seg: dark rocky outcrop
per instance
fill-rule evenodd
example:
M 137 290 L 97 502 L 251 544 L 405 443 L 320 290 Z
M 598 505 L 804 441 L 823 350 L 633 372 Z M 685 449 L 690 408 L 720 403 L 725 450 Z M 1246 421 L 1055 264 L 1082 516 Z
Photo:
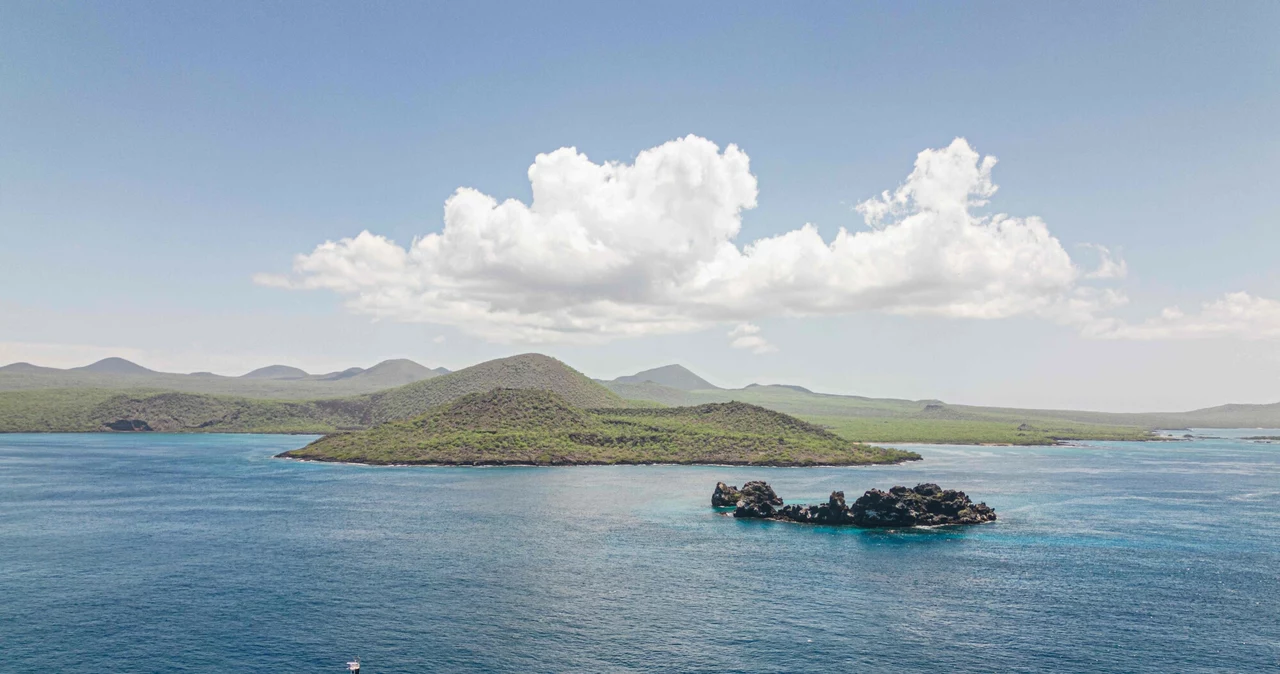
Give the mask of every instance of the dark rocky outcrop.
M 747 483 L 739 493 L 734 516 L 740 518 L 769 519 L 815 524 L 848 525 L 866 528 L 898 528 L 986 523 L 996 520 L 996 512 L 984 503 L 974 504 L 964 492 L 944 489 L 933 483 L 920 484 L 913 488 L 895 486 L 887 492 L 876 489 L 869 490 L 851 505 L 846 505 L 844 492 L 833 491 L 827 502 L 815 505 L 783 504 L 768 484 L 757 481 Z M 732 487 L 718 482 L 712 505 L 724 502 L 725 496 Z
M 741 498 L 741 491 L 735 486 L 730 486 L 723 482 L 718 482 L 711 499 L 713 507 L 735 507 L 737 503 Z
M 854 503 L 850 510 L 854 525 L 865 527 L 892 527 L 931 526 L 961 524 L 975 524 L 993 521 L 997 518 L 995 511 L 984 503 L 974 504 L 964 492 L 953 490 L 943 490 L 937 484 L 927 483 L 911 488 L 896 485 L 886 493 L 875 489 L 868 491 Z
M 104 427 L 112 431 L 152 431 L 153 429 L 146 421 L 138 419 L 121 419 L 108 423 L 104 423 Z
M 782 500 L 768 484 L 762 481 L 753 481 L 745 484 L 741 490 L 733 515 L 740 518 L 772 518 L 775 514 L 775 507 L 784 505 Z

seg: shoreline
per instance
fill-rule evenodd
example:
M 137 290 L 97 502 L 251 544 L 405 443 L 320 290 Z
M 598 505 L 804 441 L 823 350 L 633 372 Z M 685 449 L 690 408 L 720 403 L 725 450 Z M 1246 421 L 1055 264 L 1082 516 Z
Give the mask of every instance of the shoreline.
M 541 468 L 603 467 L 618 466 L 673 466 L 740 468 L 855 468 L 889 466 L 896 466 L 912 462 L 923 461 L 923 457 L 889 462 L 877 462 L 846 464 L 819 464 L 713 463 L 633 462 L 623 462 L 607 463 L 601 462 L 555 463 L 492 462 L 478 463 L 382 463 L 329 459 L 305 458 L 286 456 L 282 453 L 270 458 L 307 463 L 379 467 L 498 468 L 511 468 L 518 467 Z

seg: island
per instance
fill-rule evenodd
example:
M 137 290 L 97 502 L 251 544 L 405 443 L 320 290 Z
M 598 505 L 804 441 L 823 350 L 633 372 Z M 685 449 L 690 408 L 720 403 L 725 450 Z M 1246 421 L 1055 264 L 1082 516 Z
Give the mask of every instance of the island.
M 747 482 L 741 489 L 719 482 L 712 495 L 712 506 L 718 508 L 734 507 L 733 517 L 745 519 L 762 519 L 813 524 L 844 525 L 865 528 L 904 528 L 978 524 L 996 521 L 996 512 L 984 503 L 973 503 L 965 493 L 957 490 L 945 490 L 932 483 L 920 484 L 913 488 L 894 486 L 887 492 L 876 489 L 868 490 L 851 505 L 847 505 L 843 491 L 833 491 L 826 503 L 814 505 L 784 504 L 771 487 L 763 481 Z
M 384 465 L 543 465 L 554 466 L 596 464 L 701 464 L 783 466 L 891 464 L 921 459 L 916 452 L 871 446 L 845 439 L 819 426 L 776 411 L 741 402 L 716 403 L 678 408 L 583 408 L 569 403 L 564 397 L 547 390 L 497 388 L 490 391 L 468 394 L 407 420 L 384 423 L 362 431 L 333 433 L 301 448 L 278 455 L 285 458 Z

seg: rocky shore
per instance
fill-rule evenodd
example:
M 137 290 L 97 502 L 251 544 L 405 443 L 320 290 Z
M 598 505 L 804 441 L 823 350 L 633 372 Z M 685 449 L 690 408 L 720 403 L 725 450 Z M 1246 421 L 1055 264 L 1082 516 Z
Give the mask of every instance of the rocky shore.
M 733 516 L 739 518 L 772 520 L 831 525 L 847 525 L 865 528 L 901 528 L 923 526 L 963 525 L 984 523 L 996 520 L 996 512 L 984 503 L 973 503 L 965 493 L 957 490 L 945 490 L 932 483 L 920 484 L 913 488 L 894 486 L 887 492 L 876 489 L 869 490 L 850 505 L 846 504 L 844 492 L 833 491 L 826 503 L 812 505 L 784 504 L 771 487 L 763 481 L 747 482 L 741 489 L 719 482 L 712 496 L 712 507 L 734 507 Z

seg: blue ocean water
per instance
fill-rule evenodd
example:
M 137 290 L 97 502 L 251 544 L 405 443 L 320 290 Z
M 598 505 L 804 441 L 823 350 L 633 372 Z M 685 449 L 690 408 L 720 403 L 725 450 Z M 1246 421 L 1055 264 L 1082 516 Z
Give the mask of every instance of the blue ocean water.
M 92 434 L 0 436 L 0 672 L 339 672 L 358 653 L 368 674 L 438 671 L 710 671 L 813 672 L 847 670 L 1182 672 L 1280 669 L 1280 447 L 1224 438 L 1172 443 L 1096 443 L 1082 447 L 915 447 L 926 460 L 896 467 L 765 469 L 713 467 L 395 468 L 303 463 L 270 458 L 311 439 L 297 436 Z M 964 490 L 998 509 L 999 523 L 964 529 L 893 533 L 733 520 L 707 507 L 716 480 L 738 483 L 765 478 L 789 501 L 818 502 L 835 488 L 854 496 L 869 488 L 930 481 Z

